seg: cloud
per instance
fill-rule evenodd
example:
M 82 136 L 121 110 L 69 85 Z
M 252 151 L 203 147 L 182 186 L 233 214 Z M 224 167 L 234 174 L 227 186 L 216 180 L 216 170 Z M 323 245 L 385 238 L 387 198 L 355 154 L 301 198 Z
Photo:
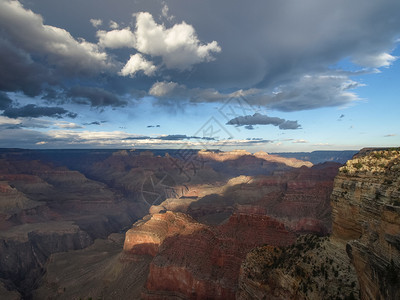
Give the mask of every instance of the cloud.
M 36 14 L 30 10 L 25 9 L 18 1 L 12 1 L 2 0 L 0 4 L 0 26 L 2 29 L 2 35 L 7 37 L 8 41 L 18 48 L 27 53 L 32 53 L 40 56 L 51 64 L 59 67 L 65 72 L 72 74 L 89 74 L 100 70 L 109 68 L 107 54 L 101 51 L 96 44 L 90 43 L 82 38 L 78 39 L 74 39 L 69 32 L 64 29 L 44 24 L 41 16 Z
M 279 128 L 284 130 L 291 129 L 297 129 L 301 128 L 297 121 L 290 121 L 276 117 L 270 117 L 266 115 L 263 115 L 259 113 L 256 113 L 252 115 L 240 116 L 236 117 L 230 120 L 225 124 L 230 125 L 242 126 L 246 125 L 252 127 L 245 129 L 253 129 L 252 125 L 270 125 L 279 126 Z
M 290 130 L 299 129 L 301 128 L 301 124 L 300 126 L 297 121 L 292 121 L 287 120 L 278 126 L 280 127 L 278 128 L 285 130 L 287 130 L 292 129 Z
M 68 111 L 61 107 L 43 107 L 37 106 L 33 104 L 29 104 L 22 107 L 9 107 L 4 110 L 3 115 L 10 118 L 15 118 L 26 117 L 31 118 L 46 117 L 59 118 L 65 117 L 76 118 L 77 114 Z
M 300 139 L 292 141 L 292 143 L 300 143 L 300 144 L 304 143 L 308 143 L 308 141 L 303 139 Z
M 96 34 L 99 39 L 99 45 L 104 48 L 110 48 L 114 49 L 119 48 L 123 48 L 125 47 L 130 48 L 134 47 L 135 43 L 135 36 L 128 27 L 120 30 L 116 29 L 111 31 L 97 31 L 97 34 Z
M 67 91 L 67 96 L 75 103 L 81 104 L 85 104 L 89 105 L 93 107 L 103 107 L 108 106 L 117 107 L 126 106 L 127 102 L 121 99 L 115 95 L 101 88 L 84 86 L 76 86 Z
M 149 93 L 150 95 L 158 97 L 171 97 L 178 94 L 177 89 L 185 90 L 185 87 L 181 86 L 174 82 L 157 82 L 153 84 L 154 85 L 150 88 Z
M 171 135 L 161 136 L 157 137 L 157 139 L 164 140 L 184 140 L 189 139 L 206 140 L 215 140 L 215 138 L 209 137 L 203 137 L 193 136 L 181 135 L 175 134 L 177 135 Z
M 141 12 L 136 15 L 136 29 L 135 33 L 136 39 L 136 49 L 142 53 L 152 56 L 160 56 L 165 66 L 170 69 L 186 70 L 191 68 L 195 64 L 202 62 L 207 62 L 214 59 L 211 53 L 217 53 L 221 52 L 221 48 L 215 40 L 207 44 L 202 44 L 198 38 L 194 29 L 192 26 L 184 22 L 176 24 L 172 27 L 167 29 L 164 25 L 157 24 L 150 13 L 145 12 Z
M 101 125 L 102 123 L 106 123 L 106 121 L 94 121 L 89 123 L 85 123 L 82 125 Z
M 101 19 L 90 19 L 90 24 L 91 22 L 92 26 L 96 28 L 102 25 L 102 23 L 103 23 Z
M 373 68 L 388 67 L 398 58 L 388 53 L 384 52 L 383 53 L 375 54 L 371 54 L 361 55 L 361 56 L 354 59 L 354 62 L 362 66 L 372 67 Z
M 287 112 L 314 109 L 324 107 L 344 106 L 349 105 L 357 101 L 362 100 L 354 93 L 351 90 L 364 85 L 349 79 L 347 76 L 329 73 L 327 74 L 309 75 L 305 75 L 294 81 L 289 84 L 282 85 L 276 88 L 274 92 L 266 93 L 262 91 L 253 90 L 253 94 L 249 95 L 247 98 L 251 103 L 256 104 L 263 105 L 269 108 Z
M 179 84 L 175 82 L 169 81 L 156 81 L 151 87 L 148 92 L 150 96 L 154 96 L 158 99 L 160 103 L 167 103 L 169 102 L 164 100 L 181 101 L 188 101 L 194 103 L 221 102 L 225 101 L 233 97 L 236 97 L 240 95 L 242 91 L 227 94 L 223 94 L 214 89 L 208 89 L 196 88 L 192 89 L 188 88 L 184 85 Z
M 46 132 L 42 132 L 21 128 L 15 128 L 11 129 L 5 129 L 1 131 L 0 140 L 0 147 L 8 147 L 12 144 L 14 147 L 29 148 L 33 148 L 44 145 L 48 148 L 97 148 L 130 148 L 134 147 L 141 148 L 161 148 L 159 149 L 173 148 L 178 149 L 184 147 L 188 147 L 200 149 L 206 147 L 210 149 L 224 147 L 240 148 L 248 146 L 260 146 L 271 142 L 270 140 L 260 139 L 245 139 L 241 140 L 237 139 L 228 139 L 217 140 L 192 136 L 178 135 L 169 135 L 152 137 L 127 133 L 122 131 L 110 131 L 112 132 L 99 131 L 95 132 L 91 131 L 76 131 L 69 129 L 51 130 Z M 0 116 L 0 129 L 3 122 Z M 3 120 L 9 123 L 8 119 Z
M 123 76 L 129 76 L 133 77 L 137 72 L 142 71 L 145 75 L 150 76 L 154 75 L 155 71 L 156 73 L 157 67 L 151 62 L 146 60 L 143 56 L 143 55 L 137 53 L 137 54 L 132 55 L 126 64 L 123 68 L 120 73 Z
M 116 22 L 112 20 L 110 20 L 109 25 L 110 28 L 113 29 L 117 29 L 119 28 L 119 24 Z
M 162 18 L 163 16 L 166 20 L 171 21 L 175 18 L 174 16 L 170 15 L 169 14 L 169 8 L 164 2 L 164 5 L 162 9 Z
M 6 93 L 2 92 L 0 92 L 0 110 L 3 110 L 7 108 L 11 105 L 12 101 L 8 96 Z
M 23 128 L 49 128 L 52 126 L 52 122 L 47 120 L 43 120 L 35 118 L 34 119 L 30 118 L 28 119 L 23 119 L 19 125 L 18 123 L 18 127 Z
M 54 125 L 60 128 L 67 129 L 76 129 L 83 128 L 83 127 L 75 123 L 67 122 L 58 122 L 60 123 L 55 123 Z
M 21 91 L 30 96 L 35 96 L 40 94 L 43 82 L 53 83 L 54 79 L 50 77 L 51 72 L 41 65 L 33 61 L 30 55 L 26 52 L 20 49 L 14 47 L 11 43 L 0 36 L 0 71 L 0 90 L 5 91 Z
M 51 127 L 53 123 L 51 121 L 38 119 L 36 118 L 27 118 L 23 119 L 15 118 L 9 118 L 4 116 L 0 116 L 0 130 L 9 129 L 31 128 L 39 128 L 43 129 Z
M 210 137 L 206 137 L 190 136 L 178 134 L 174 134 L 172 135 L 161 135 L 156 137 L 144 136 L 139 136 L 127 137 L 124 139 L 137 140 L 153 140 L 168 141 L 172 141 L 191 140 L 193 139 L 198 140 L 202 140 L 213 141 L 217 139 Z

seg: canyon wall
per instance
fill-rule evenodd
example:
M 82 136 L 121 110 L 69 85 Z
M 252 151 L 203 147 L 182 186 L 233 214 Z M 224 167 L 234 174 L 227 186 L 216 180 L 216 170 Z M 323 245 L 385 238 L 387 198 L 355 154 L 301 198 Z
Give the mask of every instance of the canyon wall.
M 370 151 L 366 150 L 343 166 L 335 180 L 334 189 L 332 195 L 333 221 L 333 236 L 347 243 L 347 252 L 358 274 L 362 299 L 400 299 L 400 154 L 399 150 L 390 150 Z
M 244 299 L 305 299 L 326 299 L 330 298 L 347 299 L 400 299 L 400 149 L 384 150 L 364 149 L 344 166 L 340 170 L 334 181 L 333 191 L 331 197 L 333 231 L 329 238 L 301 237 L 290 247 L 266 247 L 256 248 L 248 254 L 241 267 L 237 299 Z

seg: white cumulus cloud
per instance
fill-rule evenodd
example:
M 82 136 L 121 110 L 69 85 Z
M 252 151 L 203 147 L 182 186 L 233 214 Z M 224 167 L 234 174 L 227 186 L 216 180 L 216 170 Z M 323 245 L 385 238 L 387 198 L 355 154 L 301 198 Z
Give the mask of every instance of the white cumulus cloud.
M 176 89 L 179 85 L 177 83 L 173 82 L 157 82 L 150 88 L 149 93 L 150 95 L 158 97 L 163 97 L 171 95 Z
M 133 48 L 135 44 L 135 37 L 134 35 L 129 28 L 125 28 L 123 29 L 117 30 L 117 29 L 110 31 L 102 31 L 104 30 L 97 31 L 97 36 L 99 39 L 99 44 L 101 47 L 108 48 L 125 48 L 123 47 Z
M 123 68 L 120 73 L 120 75 L 125 76 L 131 76 L 133 77 L 137 72 L 142 71 L 145 75 L 150 76 L 154 75 L 155 71 L 156 73 L 157 67 L 151 62 L 146 60 L 143 56 L 143 55 L 137 53 L 137 54 L 132 55 L 126 64 Z
M 211 53 L 219 53 L 221 49 L 217 42 L 213 41 L 207 44 L 202 44 L 197 36 L 194 27 L 184 22 L 176 24 L 172 27 L 167 29 L 164 25 L 157 24 L 150 13 L 144 12 L 136 14 L 136 49 L 141 52 L 153 56 L 160 56 L 163 62 L 167 68 L 183 70 L 190 69 L 192 65 L 202 62 L 212 61 L 214 58 Z

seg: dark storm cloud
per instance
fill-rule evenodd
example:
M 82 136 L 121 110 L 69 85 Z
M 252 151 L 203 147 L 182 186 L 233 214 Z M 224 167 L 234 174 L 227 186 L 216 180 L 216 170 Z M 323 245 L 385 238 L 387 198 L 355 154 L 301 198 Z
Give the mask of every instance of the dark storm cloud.
M 68 111 L 61 107 L 43 107 L 37 106 L 33 104 L 29 104 L 22 107 L 9 107 L 4 110 L 3 115 L 10 118 L 18 118 L 23 117 L 32 118 L 45 117 L 60 118 L 64 117 L 75 118 L 77 114 Z
M 41 93 L 42 84 L 47 82 L 48 83 L 54 82 L 54 78 L 51 78 L 50 73 L 52 73 L 39 63 L 32 60 L 29 54 L 21 49 L 17 48 L 1 37 L 1 30 L 0 32 L 0 90 L 5 91 L 21 91 L 30 96 L 35 96 Z
M 111 106 L 115 107 L 122 106 L 127 106 L 127 101 L 119 99 L 120 98 L 110 92 L 105 90 L 101 88 L 93 87 L 81 86 L 77 86 L 72 88 L 67 92 L 67 96 L 75 103 L 82 104 L 87 104 L 94 107 L 100 107 Z
M 15 48 L 20 49 L 28 53 L 40 56 L 51 65 L 58 67 L 60 71 L 65 73 L 87 75 L 108 68 L 108 59 L 107 54 L 100 50 L 96 44 L 90 43 L 81 38 L 76 39 L 67 31 L 61 28 L 45 24 L 42 16 L 24 8 L 20 2 L 16 1 L 1 0 L 0 21 L 0 25 L 2 29 L 2 34 Z
M 6 93 L 2 92 L 0 92 L 0 110 L 3 110 L 7 108 L 11 105 L 12 101 L 7 95 Z
M 288 120 L 279 125 L 279 128 L 285 130 L 292 129 L 292 130 L 296 129 L 300 129 L 301 128 L 301 124 L 300 126 L 297 121 L 290 121 Z
M 253 129 L 253 125 L 268 125 L 279 126 L 279 128 L 284 130 L 291 129 L 297 129 L 301 128 L 297 121 L 291 121 L 283 119 L 276 117 L 270 117 L 266 115 L 263 115 L 259 113 L 252 114 L 254 115 L 239 116 L 232 119 L 225 124 L 229 125 L 244 126 L 250 126 L 245 129 Z
M 102 124 L 98 121 L 94 121 L 89 123 L 85 123 L 82 125 L 100 125 Z
M 116 3 L 105 0 L 86 0 L 83 6 L 79 0 L 59 1 L 46 0 L 36 1 L 24 1 L 25 8 L 17 1 L 0 0 L 0 91 L 22 91 L 29 96 L 40 95 L 49 84 L 68 91 L 70 82 L 81 82 L 81 91 L 68 92 L 75 103 L 86 104 L 96 107 L 110 106 L 119 107 L 128 104 L 120 98 L 135 87 L 134 97 L 153 96 L 168 105 L 177 99 L 195 102 L 222 102 L 236 92 L 245 95 L 250 103 L 282 111 L 296 111 L 331 106 L 344 106 L 359 99 L 353 90 L 360 85 L 350 79 L 351 73 L 339 75 L 331 66 L 346 58 L 368 70 L 388 66 L 396 59 L 389 54 L 395 47 L 400 31 L 400 2 L 396 0 L 346 1 L 295 0 L 277 1 L 254 0 L 251 5 L 243 1 L 222 0 L 187 1 L 167 0 L 162 2 L 143 0 L 134 1 L 122 0 Z M 100 79 L 104 88 L 101 92 L 95 88 Z M 92 26 L 90 19 L 95 20 L 96 28 Z M 296 124 L 285 124 L 288 128 Z

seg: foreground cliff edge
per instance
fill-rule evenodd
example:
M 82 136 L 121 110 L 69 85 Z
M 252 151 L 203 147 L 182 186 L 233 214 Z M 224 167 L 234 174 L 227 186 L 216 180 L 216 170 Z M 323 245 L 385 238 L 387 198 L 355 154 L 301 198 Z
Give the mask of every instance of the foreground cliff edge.
M 374 151 L 370 150 L 363 150 L 339 170 L 334 182 L 334 188 L 331 196 L 333 231 L 329 239 L 310 236 L 300 237 L 294 245 L 284 248 L 266 246 L 255 249 L 248 254 L 241 268 L 237 299 L 300 299 L 400 299 L 400 149 Z
M 343 166 L 335 180 L 332 196 L 333 236 L 346 242 L 346 250 L 357 272 L 362 299 L 400 299 L 400 152 L 398 148 L 393 150 L 369 151 L 362 151 Z

